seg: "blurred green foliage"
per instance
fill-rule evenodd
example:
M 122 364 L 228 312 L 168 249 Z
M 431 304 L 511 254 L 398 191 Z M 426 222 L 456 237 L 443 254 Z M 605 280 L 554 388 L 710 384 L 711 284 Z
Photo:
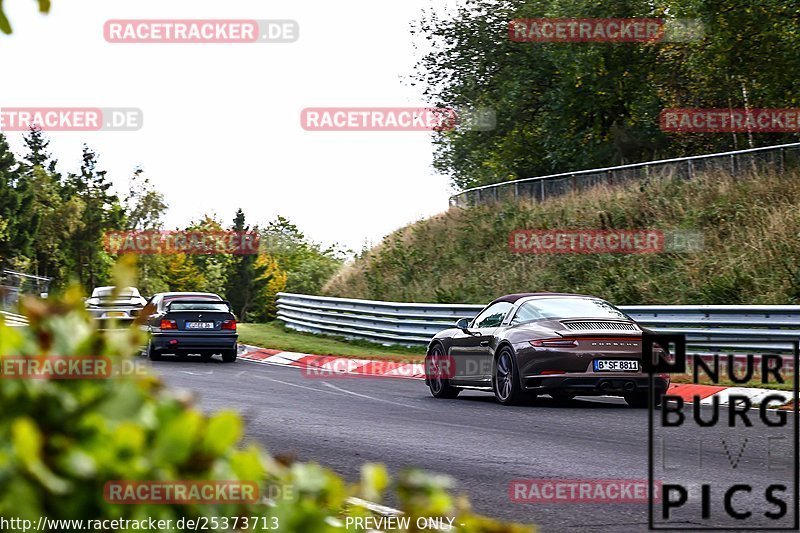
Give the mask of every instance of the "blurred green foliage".
M 12 28 L 10 23 L 4 12 L 3 7 L 3 0 L 0 0 L 0 31 L 6 34 L 12 34 Z M 37 2 L 39 9 L 40 13 L 48 13 L 50 9 L 51 4 L 50 0 L 34 0 Z

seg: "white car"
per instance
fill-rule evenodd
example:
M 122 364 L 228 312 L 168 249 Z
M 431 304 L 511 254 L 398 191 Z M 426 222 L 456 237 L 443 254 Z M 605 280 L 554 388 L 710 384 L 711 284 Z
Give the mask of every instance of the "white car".
M 125 287 L 117 288 L 113 286 L 96 287 L 92 292 L 92 296 L 86 299 L 86 308 L 95 319 L 102 321 L 101 324 L 108 324 L 105 321 L 115 321 L 121 325 L 127 326 L 133 322 L 146 303 L 146 299 L 141 296 L 137 288 L 133 287 Z M 100 327 L 105 330 L 105 325 Z

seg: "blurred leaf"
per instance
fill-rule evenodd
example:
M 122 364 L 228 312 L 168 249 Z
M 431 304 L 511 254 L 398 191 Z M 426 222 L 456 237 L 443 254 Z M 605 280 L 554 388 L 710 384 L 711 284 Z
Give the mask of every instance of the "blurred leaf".
M 8 20 L 3 10 L 2 5 L 2 0 L 0 0 L 0 31 L 6 34 L 12 34 L 12 29 Z
M 233 446 L 241 438 L 242 430 L 242 421 L 238 414 L 231 412 L 221 412 L 214 415 L 208 422 L 203 441 L 203 448 L 215 455 L 220 455 Z

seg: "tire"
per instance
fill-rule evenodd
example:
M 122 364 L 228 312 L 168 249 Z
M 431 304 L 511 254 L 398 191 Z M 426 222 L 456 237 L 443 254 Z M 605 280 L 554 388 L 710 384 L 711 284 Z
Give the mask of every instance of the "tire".
M 160 361 L 162 358 L 162 353 L 157 350 L 153 347 L 152 341 L 149 341 L 148 344 L 146 353 L 148 358 L 152 361 Z
M 238 350 L 234 348 L 234 349 L 230 350 L 222 351 L 222 360 L 227 363 L 232 363 L 237 360 Z
M 454 387 L 450 384 L 450 380 L 442 375 L 440 361 L 444 356 L 444 352 L 443 348 L 439 343 L 432 347 L 430 352 L 425 359 L 425 365 L 426 379 L 432 396 L 441 399 L 454 399 L 459 395 L 460 389 Z
M 645 391 L 646 392 L 637 392 L 633 394 L 625 395 L 624 398 L 630 407 L 639 409 L 648 408 L 650 399 L 649 398 L 649 392 Z M 662 397 L 662 392 L 656 392 L 652 406 L 657 407 L 661 405 Z
M 504 405 L 517 405 L 523 403 L 529 399 L 522 389 L 518 370 L 513 351 L 510 347 L 504 346 L 499 352 L 493 362 L 492 381 L 493 389 L 495 396 L 500 403 Z

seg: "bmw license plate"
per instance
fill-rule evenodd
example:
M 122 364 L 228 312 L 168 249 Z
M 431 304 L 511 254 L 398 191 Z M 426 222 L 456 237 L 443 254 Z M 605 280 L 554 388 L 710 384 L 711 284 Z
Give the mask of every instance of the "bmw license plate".
M 185 322 L 186 329 L 196 329 L 194 330 L 203 329 L 201 330 L 210 329 L 214 329 L 214 322 Z
M 638 372 L 639 368 L 638 360 L 594 360 L 593 364 L 595 372 L 613 371 L 622 372 Z

